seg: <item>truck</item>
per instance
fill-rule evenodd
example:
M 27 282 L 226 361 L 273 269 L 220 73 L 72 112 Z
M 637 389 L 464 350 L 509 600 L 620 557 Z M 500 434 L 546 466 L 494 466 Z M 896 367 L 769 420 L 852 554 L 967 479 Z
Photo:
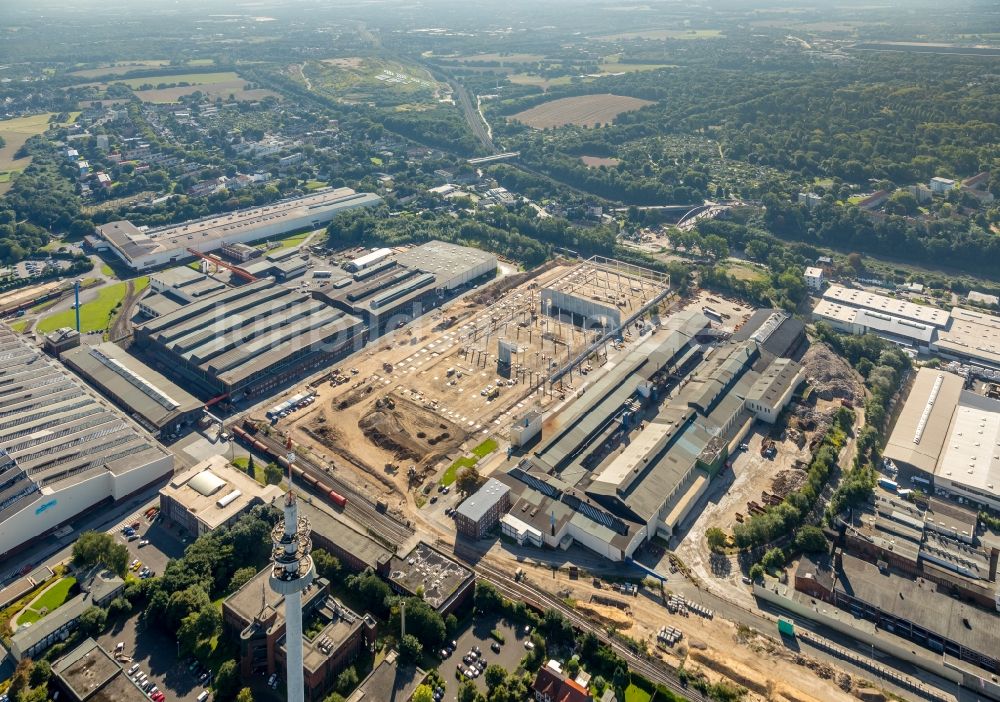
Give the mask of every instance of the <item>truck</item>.
M 897 492 L 899 487 L 897 482 L 885 477 L 881 477 L 878 481 L 879 486 L 886 490 L 890 492 Z

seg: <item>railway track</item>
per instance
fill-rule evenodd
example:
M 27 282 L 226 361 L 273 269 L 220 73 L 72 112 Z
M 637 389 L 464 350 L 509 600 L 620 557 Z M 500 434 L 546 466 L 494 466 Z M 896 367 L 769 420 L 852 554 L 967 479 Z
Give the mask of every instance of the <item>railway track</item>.
M 705 698 L 699 692 L 683 686 L 672 669 L 662 663 L 636 653 L 620 641 L 607 635 L 604 629 L 563 602 L 556 596 L 526 583 L 514 581 L 509 574 L 480 561 L 471 565 L 479 577 L 489 582 L 507 597 L 526 602 L 544 610 L 551 608 L 557 611 L 579 630 L 592 632 L 602 643 L 607 645 L 628 663 L 629 668 L 641 674 L 652 682 L 662 685 L 684 699 L 692 698 L 699 699 Z M 455 555 L 462 556 L 457 549 Z
M 415 530 L 390 515 L 379 511 L 369 498 L 345 481 L 335 476 L 315 460 L 299 455 L 294 464 L 316 479 L 330 486 L 348 500 L 343 508 L 343 513 L 368 529 L 379 539 L 397 547 L 413 536 Z M 283 443 L 259 431 L 253 438 L 261 441 L 275 456 L 283 456 L 288 452 Z M 323 492 L 315 491 L 322 497 L 327 497 Z M 299 487 L 309 488 L 307 484 Z

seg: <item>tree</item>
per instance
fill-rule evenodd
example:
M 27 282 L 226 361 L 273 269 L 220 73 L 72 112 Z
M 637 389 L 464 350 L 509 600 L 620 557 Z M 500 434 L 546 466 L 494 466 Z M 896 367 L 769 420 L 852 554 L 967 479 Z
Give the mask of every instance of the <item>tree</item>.
M 102 633 L 107 623 L 107 611 L 101 607 L 91 606 L 82 612 L 78 620 L 78 626 L 83 633 L 88 636 L 95 637 Z
M 341 693 L 345 695 L 353 690 L 359 684 L 359 678 L 356 670 L 352 665 L 344 670 L 338 675 L 336 683 L 337 690 Z
M 129 560 L 129 553 L 124 544 L 117 543 L 111 535 L 104 532 L 87 531 L 82 533 L 73 545 L 72 556 L 74 565 L 81 568 L 88 568 L 101 564 L 121 577 L 125 576 Z
M 214 680 L 215 699 L 221 702 L 228 702 L 236 697 L 240 689 L 240 678 L 238 669 L 234 660 L 230 659 L 223 662 L 219 667 Z
M 779 547 L 774 547 L 766 552 L 762 558 L 761 563 L 766 570 L 775 570 L 784 566 L 786 560 L 783 550 Z
M 29 683 L 33 687 L 46 686 L 52 673 L 51 665 L 47 660 L 42 660 L 35 663 L 31 671 Z
M 705 533 L 710 550 L 717 552 L 722 552 L 726 545 L 727 539 L 725 532 L 717 527 L 709 527 Z
M 252 566 L 246 566 L 236 570 L 230 581 L 229 588 L 230 591 L 235 591 L 239 589 L 248 582 L 256 575 L 257 569 Z
M 466 468 L 459 473 L 456 479 L 456 486 L 459 491 L 466 494 L 471 494 L 479 488 L 482 482 L 482 478 L 477 467 L 473 465 Z
M 406 634 L 401 637 L 399 644 L 400 656 L 403 661 L 407 663 L 414 663 L 418 661 L 423 652 L 423 646 L 420 640 L 412 634 Z
M 749 569 L 749 576 L 752 582 L 758 582 L 762 581 L 765 573 L 764 567 L 760 563 L 756 563 Z
M 848 255 L 847 260 L 849 266 L 858 274 L 862 273 L 865 269 L 862 254 L 854 252 Z
M 388 600 L 392 597 L 392 591 L 384 581 L 372 572 L 369 571 L 361 574 L 350 576 L 347 580 L 348 587 L 357 594 L 374 615 L 384 618 L 389 612 Z
M 474 604 L 477 611 L 484 613 L 497 612 L 503 607 L 503 597 L 491 583 L 481 580 L 476 582 L 474 597 Z
M 506 670 L 499 664 L 494 663 L 487 666 L 484 677 L 487 687 L 492 690 L 494 688 L 506 682 L 507 676 Z
M 619 665 L 615 669 L 612 681 L 612 686 L 617 698 L 621 700 L 625 700 L 625 690 L 629 683 L 628 673 L 623 666 Z
M 247 475 L 251 477 L 255 477 L 255 467 L 254 458 L 252 454 L 251 454 L 248 459 L 246 471 Z
M 239 692 L 236 697 L 236 702 L 254 702 L 253 694 L 250 688 L 244 686 Z
M 319 576 L 332 581 L 338 577 L 340 570 L 340 563 L 337 558 L 323 549 L 317 549 L 312 552 L 313 561 Z
M 272 462 L 265 465 L 264 472 L 265 482 L 269 485 L 276 485 L 280 483 L 284 475 L 282 469 L 276 463 Z
M 821 528 L 809 525 L 800 528 L 795 536 L 795 546 L 800 550 L 807 553 L 818 553 L 827 551 L 829 545 L 826 537 Z
M 415 690 L 411 698 L 411 702 L 434 702 L 433 691 L 429 685 L 425 684 L 421 684 Z
M 468 680 L 459 688 L 458 697 L 458 702 L 481 702 L 483 698 L 472 681 Z
M 34 667 L 33 662 L 28 658 L 23 658 L 17 665 L 10 684 L 7 691 L 10 699 L 17 700 L 22 691 L 30 689 L 30 680 Z
M 222 621 L 220 612 L 213 604 L 186 616 L 182 621 L 176 635 L 181 648 L 189 652 L 194 652 L 201 641 L 209 640 L 220 633 L 222 629 Z

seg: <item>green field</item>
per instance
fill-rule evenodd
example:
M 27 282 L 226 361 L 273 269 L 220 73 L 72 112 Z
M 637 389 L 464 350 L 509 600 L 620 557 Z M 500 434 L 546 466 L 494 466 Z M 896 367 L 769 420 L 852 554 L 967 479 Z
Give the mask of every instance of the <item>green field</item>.
M 470 457 L 461 457 L 449 466 L 444 473 L 440 481 L 440 485 L 448 486 L 454 483 L 457 477 L 459 470 L 475 466 L 478 460 Z
M 24 332 L 24 331 L 28 325 L 30 320 L 21 319 L 10 323 L 8 325 L 14 332 L 19 334 Z
M 112 81 L 116 83 L 123 83 L 135 91 L 144 85 L 174 84 L 185 83 L 192 85 L 202 85 L 239 80 L 239 76 L 234 72 L 210 72 L 208 73 L 196 73 L 169 75 L 158 75 L 139 78 L 131 78 Z
M 67 599 L 70 591 L 76 583 L 76 579 L 72 577 L 67 577 L 58 581 L 42 593 L 36 600 L 32 602 L 31 606 L 23 611 L 18 618 L 18 624 L 28 624 L 36 622 L 43 617 L 42 609 L 48 614 L 63 604 Z
M 300 232 L 276 241 L 280 242 L 280 246 L 271 251 L 279 251 L 285 249 L 299 246 L 309 237 L 312 232 Z
M 625 690 L 625 702 L 649 702 L 651 698 L 651 694 L 633 684 L 630 684 Z
M 114 271 L 110 266 L 105 263 L 102 263 L 100 268 L 102 275 L 110 277 L 114 275 Z
M 731 263 L 726 265 L 726 272 L 739 280 L 744 281 L 761 280 L 767 278 L 767 272 L 752 265 L 748 264 L 735 263 Z
M 477 446 L 472 451 L 473 455 L 479 459 L 483 458 L 497 450 L 498 444 L 496 440 L 492 439 L 487 439 Z
M 4 120 L 0 120 L 0 135 L 6 144 L 0 150 L 0 184 L 9 184 L 14 174 L 20 172 L 31 163 L 31 157 L 17 158 L 13 157 L 29 138 L 44 133 L 49 127 L 49 121 L 54 113 L 43 113 L 41 114 Z M 80 112 L 71 112 L 66 124 L 70 124 L 76 121 Z
M 124 299 L 127 293 L 127 283 L 119 282 L 100 289 L 97 298 L 91 302 L 85 303 L 80 307 L 81 332 L 88 333 L 105 331 L 109 325 L 112 313 Z M 39 322 L 35 328 L 42 333 L 47 333 L 63 327 L 75 327 L 75 310 L 70 309 L 44 317 Z

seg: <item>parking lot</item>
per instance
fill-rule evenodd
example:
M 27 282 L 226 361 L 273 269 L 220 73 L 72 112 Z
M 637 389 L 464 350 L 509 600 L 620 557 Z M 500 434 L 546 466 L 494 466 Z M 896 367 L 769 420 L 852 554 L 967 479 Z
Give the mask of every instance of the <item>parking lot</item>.
M 485 664 L 482 669 L 491 664 L 497 663 L 509 672 L 515 671 L 526 652 L 524 644 L 529 638 L 523 634 L 523 627 L 518 627 L 512 622 L 495 617 L 479 618 L 457 638 L 458 647 L 454 653 L 442 662 L 440 668 L 442 676 L 447 683 L 444 700 L 448 702 L 456 701 L 458 690 L 461 684 L 456 677 L 458 665 L 464 670 L 471 667 L 461 659 L 476 645 L 483 651 L 481 657 Z M 498 653 L 491 650 L 491 645 L 494 641 L 489 632 L 495 628 L 500 631 L 505 640 Z M 484 676 L 481 674 L 473 680 L 477 688 L 485 694 L 487 690 Z M 461 679 L 463 683 L 467 678 L 463 676 Z
M 172 524 L 159 517 L 150 522 L 145 517 L 143 508 L 127 517 L 107 531 L 127 546 L 130 556 L 130 563 L 137 559 L 158 575 L 162 574 L 169 560 L 180 557 L 190 537 L 182 532 Z M 122 530 L 124 526 L 139 523 L 135 534 L 139 537 L 129 541 Z M 145 546 L 139 546 L 143 541 L 149 541 Z
M 121 661 L 124 668 L 127 672 L 135 662 L 139 664 L 136 674 L 142 672 L 166 695 L 165 701 L 180 700 L 193 702 L 204 689 L 193 672 L 178 659 L 178 642 L 154 627 L 144 628 L 137 632 L 138 616 L 132 616 L 114 627 L 107 633 L 98 638 L 105 650 L 114 651 L 118 643 L 123 643 L 123 651 L 132 661 Z

